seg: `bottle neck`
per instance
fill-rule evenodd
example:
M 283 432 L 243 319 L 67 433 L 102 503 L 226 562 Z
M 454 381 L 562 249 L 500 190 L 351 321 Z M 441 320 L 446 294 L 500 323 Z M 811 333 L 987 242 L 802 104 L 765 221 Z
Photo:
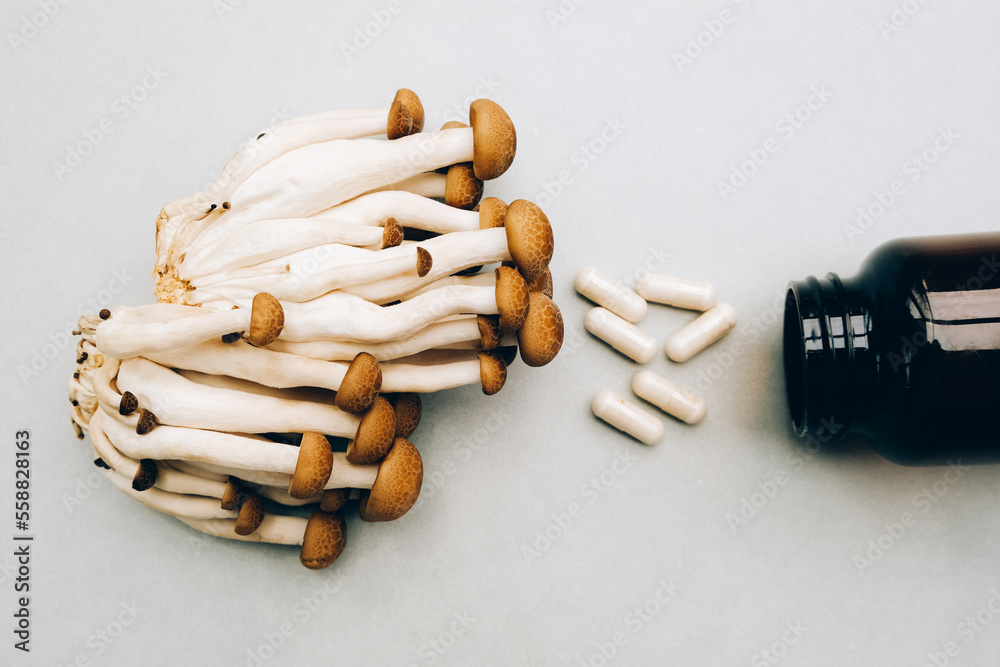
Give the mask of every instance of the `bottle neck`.
M 790 283 L 786 297 L 784 320 L 784 363 L 789 405 L 796 434 L 818 438 L 823 442 L 847 434 L 853 421 L 876 411 L 878 404 L 878 358 L 873 339 L 874 321 L 872 303 L 857 280 L 842 281 L 837 275 L 831 273 L 821 280 L 811 276 L 805 280 Z

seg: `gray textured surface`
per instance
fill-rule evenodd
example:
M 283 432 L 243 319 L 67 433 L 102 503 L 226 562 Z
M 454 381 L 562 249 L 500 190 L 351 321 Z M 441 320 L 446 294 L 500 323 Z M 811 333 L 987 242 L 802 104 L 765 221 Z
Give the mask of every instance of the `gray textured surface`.
M 951 484 L 942 469 L 906 470 L 878 459 L 864 443 L 807 455 L 788 433 L 779 353 L 778 299 L 787 280 L 830 270 L 850 273 L 877 244 L 900 235 L 991 229 L 998 219 L 999 4 L 991 1 L 943 2 L 603 2 L 561 3 L 231 3 L 72 2 L 59 7 L 36 36 L 11 41 L 46 3 L 18 0 L 0 10 L 4 41 L 0 48 L 0 184 L 5 320 L 0 517 L 12 512 L 12 434 L 30 428 L 34 447 L 33 653 L 27 658 L 11 650 L 12 557 L 0 558 L 1 664 L 256 664 L 308 664 L 335 659 L 358 664 L 600 665 L 616 638 L 613 664 L 770 665 L 811 665 L 921 665 L 926 664 L 993 665 L 1000 647 L 999 590 L 1000 494 L 996 468 L 970 469 Z M 459 116 L 462 102 L 482 94 L 500 101 L 518 125 L 519 153 L 513 167 L 487 193 L 543 203 L 557 230 L 556 297 L 568 325 L 567 347 L 551 366 L 538 370 L 515 366 L 504 392 L 488 399 L 473 387 L 432 396 L 415 439 L 427 465 L 424 495 L 410 515 L 390 526 L 348 521 L 349 547 L 335 567 L 318 574 L 300 567 L 295 550 L 210 540 L 126 498 L 105 482 L 87 490 L 92 458 L 69 428 L 65 390 L 74 355 L 61 336 L 91 300 L 136 304 L 150 300 L 154 220 L 161 204 L 203 186 L 246 138 L 281 116 L 381 104 L 405 84 L 423 96 L 431 128 Z M 572 292 L 572 273 L 589 263 L 630 282 L 642 266 L 713 281 L 743 319 L 727 340 L 680 367 L 659 356 L 649 367 L 701 390 L 711 405 L 707 421 L 694 429 L 671 421 L 663 444 L 647 449 L 597 422 L 588 412 L 589 396 L 605 386 L 626 395 L 635 365 L 581 332 L 587 303 Z M 771 138 L 776 151 L 743 186 L 723 198 L 717 184 Z M 845 228 L 897 178 L 904 189 L 881 218 L 853 239 Z M 366 47 L 346 57 L 340 45 L 389 7 L 400 10 Z M 642 326 L 663 340 L 691 317 L 656 306 Z M 907 163 L 950 127 L 959 138 L 924 172 Z M 830 95 L 797 129 L 784 121 L 816 88 Z M 66 171 L 67 150 L 101 134 L 99 145 Z M 916 12 L 891 33 L 879 26 L 905 5 Z M 916 520 L 897 540 L 882 535 L 908 511 Z M 890 548 L 869 568 L 857 564 L 880 538 Z M 700 35 L 707 47 L 687 64 L 676 59 Z M 744 525 L 732 525 L 744 501 L 762 505 Z M 131 623 L 109 643 L 97 638 L 121 617 Z M 705 25 L 725 11 L 730 21 L 711 41 Z M 755 495 L 777 476 L 784 481 L 770 498 Z M 35 360 L 38 375 L 19 377 Z

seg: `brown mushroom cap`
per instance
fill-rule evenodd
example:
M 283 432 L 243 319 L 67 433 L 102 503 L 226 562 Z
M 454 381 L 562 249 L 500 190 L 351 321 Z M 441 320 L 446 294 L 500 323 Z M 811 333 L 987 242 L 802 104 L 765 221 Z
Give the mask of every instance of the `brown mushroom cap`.
M 127 416 L 131 415 L 138 407 L 138 401 L 136 396 L 129 391 L 125 391 L 121 397 L 119 408 L 120 415 Z
M 549 363 L 556 355 L 561 347 L 564 334 L 564 325 L 561 313 L 553 301 L 541 292 L 532 292 L 529 296 L 529 312 L 523 326 L 518 330 L 517 335 L 521 357 L 528 366 L 537 367 Z
M 382 244 L 382 248 L 391 248 L 401 245 L 404 238 L 404 231 L 402 227 L 395 218 L 388 217 L 383 226 Z
M 422 400 L 419 394 L 414 392 L 404 392 L 392 396 L 391 403 L 394 411 L 396 424 L 395 437 L 409 438 L 416 429 L 422 416 Z
M 394 412 L 390 403 L 384 398 L 380 396 L 375 399 L 371 407 L 362 419 L 354 439 L 349 443 L 346 453 L 347 460 L 351 463 L 360 465 L 373 463 L 377 462 L 383 458 L 392 445 L 396 429 Z
M 425 115 L 424 109 L 418 95 L 412 90 L 405 88 L 401 88 L 395 94 L 394 101 L 402 102 L 409 110 L 412 120 L 412 128 L 411 133 L 418 133 L 422 131 L 424 125 Z
M 418 246 L 416 249 L 416 269 L 418 277 L 425 277 L 430 271 L 433 265 L 433 258 L 430 252 L 424 248 Z
M 477 321 L 481 339 L 481 347 L 485 350 L 492 350 L 498 347 L 503 337 L 499 327 L 499 316 L 485 315 L 477 315 Z
M 447 121 L 442 125 L 441 130 L 455 129 L 466 128 L 470 126 L 459 121 Z
M 479 202 L 483 193 L 483 182 L 475 176 L 472 163 L 468 162 L 452 165 L 447 172 L 445 190 L 445 203 L 453 207 L 466 210 L 472 210 Z
M 471 103 L 469 112 L 470 124 L 473 130 L 473 159 L 475 176 L 483 181 L 499 177 L 508 169 L 514 158 L 516 150 L 516 134 L 514 126 L 507 113 L 497 104 L 491 100 L 479 99 Z
M 313 512 L 308 520 L 300 552 L 300 562 L 309 569 L 318 570 L 329 566 L 339 557 L 345 548 L 346 540 L 346 524 L 342 515 L 338 512 L 327 512 L 317 508 Z
M 413 133 L 414 121 L 411 110 L 403 101 L 397 99 L 393 101 L 388 114 L 386 134 L 388 139 L 392 140 L 407 136 Z
M 149 489 L 155 484 L 158 474 L 158 469 L 155 460 L 146 458 L 141 460 L 132 481 L 132 488 L 136 491 L 142 492 Z
M 139 435 L 145 435 L 152 431 L 158 425 L 158 421 L 153 413 L 144 408 L 139 411 L 139 416 L 136 428 L 136 433 Z
M 346 412 L 354 414 L 360 414 L 369 408 L 373 404 L 382 384 L 382 373 L 378 363 L 374 356 L 364 351 L 356 355 L 347 370 L 334 399 L 337 407 Z
M 549 268 L 545 268 L 529 285 L 529 291 L 534 292 L 540 292 L 553 299 L 553 281 L 551 272 Z
M 225 487 L 221 502 L 221 508 L 227 510 L 234 510 L 238 509 L 243 491 L 242 486 L 237 478 L 230 476 Z
M 305 432 L 300 442 L 296 466 L 288 490 L 290 496 L 297 499 L 307 499 L 320 492 L 330 478 L 333 462 L 333 453 L 328 440 L 323 434 L 316 432 Z
M 514 332 L 522 326 L 527 316 L 529 304 L 528 296 L 529 292 L 527 284 L 521 274 L 513 268 L 500 266 L 495 271 L 496 282 L 495 289 L 495 295 L 499 316 L 499 330 L 505 333 Z
M 324 490 L 322 496 L 320 504 L 320 508 L 327 512 L 333 512 L 341 508 L 349 498 L 350 494 L 350 489 L 343 488 L 339 489 L 330 489 Z
M 508 249 L 515 264 L 529 283 L 534 281 L 541 272 L 548 266 L 554 252 L 554 242 L 552 229 L 549 221 L 544 213 L 538 206 L 527 200 L 519 199 L 514 201 L 508 206 L 505 217 L 505 225 Z
M 490 197 L 483 200 L 480 204 L 479 217 L 480 229 L 486 229 L 504 227 L 507 208 L 507 204 L 498 198 L 494 197 Z
M 489 395 L 493 395 L 499 392 L 502 388 L 505 382 L 507 373 L 507 366 L 501 354 L 496 351 L 479 351 L 478 356 L 480 363 L 480 369 L 482 388 L 484 394 Z
M 394 520 L 405 514 L 416 502 L 422 484 L 423 472 L 422 460 L 415 446 L 406 438 L 396 438 L 391 449 L 379 468 L 375 482 L 370 490 L 361 491 L 359 510 L 361 519 L 369 522 Z
M 244 536 L 252 534 L 260 525 L 264 517 L 263 499 L 258 494 L 252 491 L 247 491 L 238 513 L 234 528 L 236 534 Z
M 249 333 L 249 342 L 258 347 L 269 345 L 280 335 L 284 324 L 284 313 L 281 305 L 277 298 L 267 292 L 262 292 L 255 295 L 252 302 Z

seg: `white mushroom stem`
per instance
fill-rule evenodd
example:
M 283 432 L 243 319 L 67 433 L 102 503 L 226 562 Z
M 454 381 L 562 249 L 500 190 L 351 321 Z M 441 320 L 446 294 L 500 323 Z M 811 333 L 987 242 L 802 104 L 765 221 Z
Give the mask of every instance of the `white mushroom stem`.
M 335 399 L 335 392 L 325 389 L 309 387 L 276 388 L 253 381 L 237 378 L 227 375 L 220 375 L 176 368 L 176 372 L 187 380 L 210 387 L 236 390 L 236 391 L 298 401 L 318 403 L 325 405 L 333 404 Z
M 485 271 L 470 275 L 449 275 L 429 283 L 421 282 L 416 288 L 399 296 L 402 301 L 432 290 L 450 286 L 489 286 L 495 284 L 496 280 L 493 271 Z M 359 297 L 369 290 L 373 290 L 375 286 L 360 285 L 343 290 L 352 293 L 360 293 Z
M 345 289 L 373 303 L 385 303 L 393 301 L 418 290 L 431 282 L 440 280 L 469 267 L 511 260 L 505 228 L 494 228 L 481 230 L 451 233 L 414 244 L 379 251 L 393 256 L 415 252 L 416 245 L 425 249 L 433 259 L 433 264 L 429 272 L 423 277 L 418 277 L 414 274 L 402 274 L 374 282 L 356 285 Z
M 143 320 L 131 321 L 127 315 L 123 317 L 114 316 L 97 327 L 97 346 L 104 354 L 123 359 L 174 347 L 190 345 L 232 333 L 246 331 L 250 328 L 251 307 L 232 310 L 216 310 L 184 306 L 189 316 L 177 317 L 179 306 L 172 304 L 155 304 L 155 308 L 150 307 L 144 312 L 148 314 L 158 309 L 162 309 L 166 318 L 159 321 Z
M 197 519 L 189 517 L 177 516 L 179 520 L 191 527 L 201 532 L 212 536 L 235 540 L 286 545 L 302 545 L 308 520 L 300 517 L 270 514 L 266 514 L 258 528 L 252 533 L 248 535 L 240 535 L 235 532 L 235 520 L 225 519 Z
M 163 206 L 168 215 L 214 203 L 221 207 L 223 202 L 228 201 L 237 188 L 255 172 L 278 157 L 304 146 L 335 140 L 347 140 L 385 134 L 390 107 L 380 108 L 330 111 L 293 118 L 277 124 L 259 133 L 230 158 L 214 183 L 203 191 Z
M 411 336 L 430 324 L 451 316 L 462 314 L 497 315 L 498 311 L 495 287 L 451 286 L 425 293 L 404 302 L 388 307 L 379 306 L 352 294 L 336 291 L 305 303 L 290 302 L 283 305 L 286 314 L 285 325 L 278 340 L 293 341 L 335 340 L 374 343 L 403 339 Z
M 381 109 L 366 109 L 320 113 L 292 119 L 268 128 L 246 144 L 227 162 L 217 180 L 204 190 L 165 205 L 157 224 L 157 268 L 165 265 L 169 248 L 177 231 L 190 222 L 203 218 L 214 204 L 218 210 L 251 174 L 280 156 L 307 145 L 338 139 L 352 139 L 385 133 L 389 111 L 388 107 Z
M 164 491 L 182 494 L 221 498 L 225 487 L 225 482 L 209 480 L 182 472 L 157 462 L 158 472 L 154 486 Z M 92 418 L 90 433 L 91 441 L 99 457 L 110 467 L 131 482 L 139 467 L 138 461 L 124 455 L 115 448 L 104 432 L 104 413 L 99 409 Z
M 210 340 L 192 346 L 176 347 L 147 353 L 146 358 L 162 366 L 196 371 L 219 376 L 229 376 L 277 388 L 318 387 L 336 391 L 340 388 L 350 363 L 323 361 L 253 346 L 241 340 L 228 345 L 220 340 Z
M 456 347 L 467 347 L 477 350 L 480 346 L 481 336 L 476 316 L 460 316 L 453 319 L 449 319 L 431 324 L 408 337 L 393 341 L 363 343 L 337 340 L 313 340 L 297 342 L 291 342 L 279 339 L 273 342 L 268 348 L 278 351 L 319 360 L 352 360 L 359 352 L 367 352 L 380 361 L 406 357 L 428 349 Z
M 504 227 L 491 229 L 451 233 L 424 241 L 376 251 L 333 244 L 320 246 L 243 270 L 213 275 L 214 284 L 205 284 L 206 278 L 192 280 L 196 288 L 184 296 L 190 303 L 205 303 L 218 300 L 245 300 L 262 291 L 267 291 L 283 301 L 310 301 L 333 290 L 351 291 L 374 303 L 390 302 L 423 286 L 469 267 L 511 260 Z M 428 252 L 433 264 L 423 278 L 416 272 L 418 247 Z
M 444 356 L 436 356 L 423 358 L 419 355 L 400 362 L 382 364 L 383 379 L 382 390 L 387 393 L 415 392 L 426 393 L 472 384 L 481 384 L 481 363 L 476 350 L 451 350 Z
M 105 361 L 104 365 L 95 372 L 94 379 L 94 389 L 95 395 L 101 407 L 110 415 L 116 415 L 121 402 L 121 394 L 112 387 L 112 383 L 116 376 L 120 366 L 120 361 L 114 358 L 110 358 Z
M 283 505 L 288 506 L 302 506 L 321 502 L 322 494 L 318 494 L 310 498 L 300 499 L 293 498 L 288 494 L 287 489 L 281 489 L 269 486 L 258 485 L 255 489 L 261 496 Z
M 334 452 L 333 469 L 336 475 L 334 482 L 328 482 L 327 488 L 370 489 L 377 474 L 378 464 L 369 464 L 361 466 L 349 463 L 346 459 L 346 454 L 342 452 Z M 195 465 L 207 472 L 236 477 L 245 482 L 256 485 L 263 489 L 276 489 L 287 495 L 287 489 L 292 478 L 290 474 L 260 470 L 246 470 L 209 463 L 196 463 Z M 318 496 L 315 501 L 319 500 Z
M 441 167 L 473 160 L 473 129 L 461 128 L 404 137 L 393 141 L 354 140 L 350 141 L 337 140 L 306 146 L 280 156 L 254 173 L 230 197 L 232 208 L 199 235 L 188 247 L 184 262 L 198 263 L 215 243 L 243 225 L 259 220 L 286 217 L 307 217 L 376 188 L 391 184 Z
M 288 494 L 287 489 L 289 476 L 278 473 L 251 472 L 234 469 L 228 469 L 208 464 L 174 460 L 166 462 L 157 462 L 161 473 L 166 468 L 175 468 L 186 473 L 188 477 L 197 477 L 221 483 L 218 488 L 224 491 L 227 482 L 230 477 L 237 477 L 242 482 L 249 485 L 262 496 L 286 506 L 301 506 L 320 502 L 323 494 L 318 494 L 310 498 L 302 499 L 293 498 Z M 271 486 L 265 485 L 256 479 L 248 479 L 254 477 L 261 479 L 273 479 L 280 482 L 280 486 Z M 360 495 L 361 490 L 356 488 L 349 493 L 349 499 L 357 499 Z
M 480 229 L 480 212 L 459 209 L 419 195 L 404 191 L 383 191 L 363 195 L 317 214 L 312 218 L 333 219 L 363 225 L 382 225 L 385 220 L 391 217 L 404 227 L 417 228 L 436 233 L 448 233 L 462 231 L 474 231 Z
M 389 185 L 371 190 L 369 193 L 393 191 L 403 191 L 429 198 L 444 199 L 446 195 L 447 175 L 433 171 L 408 178 Z M 326 211 L 315 214 L 320 216 Z
M 402 275 L 419 280 L 416 244 L 381 250 L 372 250 L 334 243 L 311 247 L 249 267 L 226 270 L 203 276 L 185 276 L 196 289 L 185 297 L 201 303 L 218 298 L 234 298 L 226 295 L 251 295 L 265 290 L 282 300 L 307 301 L 332 290 Z M 407 252 L 394 252 L 405 248 Z
M 157 310 L 151 305 L 144 308 L 141 313 L 133 316 L 126 311 L 122 316 L 103 323 L 94 334 L 97 344 L 103 344 L 109 353 L 120 358 L 141 354 L 145 350 L 174 345 L 199 342 L 217 336 L 225 336 L 228 341 L 245 333 L 251 344 L 264 347 L 278 336 L 283 325 L 284 313 L 278 300 L 273 295 L 258 292 L 251 300 L 249 309 L 238 312 L 235 306 L 226 311 L 185 307 L 170 304 Z M 156 317 L 157 312 L 162 313 L 162 317 Z
M 208 480 L 221 482 L 224 486 L 227 482 L 230 475 L 213 472 L 205 469 L 199 464 L 189 461 L 173 459 L 164 461 L 165 464 L 189 475 L 203 478 Z
M 146 359 L 135 357 L 121 362 L 117 378 L 118 390 L 131 392 L 138 400 L 139 406 L 153 413 L 160 424 L 241 433 L 296 432 L 314 431 L 328 435 L 351 438 L 356 434 L 361 417 L 347 413 L 332 405 L 284 399 L 202 385 L 186 379 L 175 372 Z
M 125 420 L 108 419 L 103 422 L 104 432 L 116 449 L 132 459 L 176 460 L 199 463 L 203 469 L 220 474 L 231 474 L 249 482 L 287 488 L 295 469 L 299 447 L 250 438 L 237 434 L 162 425 L 146 435 L 138 436 Z M 325 488 L 372 488 L 378 473 L 379 464 L 355 465 L 348 462 L 344 453 L 334 452 L 333 472 Z
M 224 469 L 225 473 L 213 471 L 211 464 L 199 464 L 175 460 L 171 462 L 155 461 L 158 471 L 155 484 L 156 488 L 167 492 L 218 499 L 223 498 L 229 476 L 239 477 L 243 482 L 257 485 L 255 489 L 261 495 L 286 506 L 299 506 L 320 502 L 321 495 L 303 499 L 292 498 L 287 491 L 289 476 L 278 473 L 250 472 L 234 469 Z M 94 445 L 96 455 L 114 470 L 128 479 L 133 479 L 140 464 L 119 452 L 103 432 L 101 416 L 104 412 L 98 411 L 91 434 L 91 440 Z M 341 466 L 346 466 L 346 471 L 357 472 L 342 454 Z M 371 476 L 366 474 L 355 478 L 363 484 L 367 484 Z M 355 499 L 359 497 L 360 489 L 354 488 L 350 495 Z M 340 478 L 350 481 L 351 477 L 341 470 Z M 264 480 L 276 482 L 276 486 L 264 486 Z M 224 470 L 219 467 L 213 467 L 217 470 Z
M 316 218 L 295 218 L 289 219 L 262 220 L 246 225 L 215 245 L 203 261 L 196 266 L 185 264 L 186 276 L 205 276 L 228 269 L 251 266 L 318 246 L 334 243 L 376 250 L 382 248 L 383 228 L 338 219 Z
M 106 474 L 112 483 L 127 495 L 147 506 L 164 513 L 179 517 L 187 517 L 195 519 L 235 519 L 238 513 L 234 510 L 225 510 L 221 508 L 217 499 L 202 496 L 173 493 L 154 487 L 141 492 L 135 491 L 131 486 L 131 480 L 125 477 L 114 470 L 105 470 Z

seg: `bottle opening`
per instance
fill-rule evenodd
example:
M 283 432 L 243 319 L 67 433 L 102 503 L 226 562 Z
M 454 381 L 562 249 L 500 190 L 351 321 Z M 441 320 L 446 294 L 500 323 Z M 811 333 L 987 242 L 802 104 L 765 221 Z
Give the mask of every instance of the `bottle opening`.
M 805 394 L 806 390 L 805 367 L 806 362 L 805 339 L 802 327 L 802 320 L 794 288 L 790 287 L 786 295 L 784 311 L 783 350 L 784 365 L 788 403 L 791 414 L 794 432 L 800 436 L 804 434 L 806 425 L 806 407 Z

